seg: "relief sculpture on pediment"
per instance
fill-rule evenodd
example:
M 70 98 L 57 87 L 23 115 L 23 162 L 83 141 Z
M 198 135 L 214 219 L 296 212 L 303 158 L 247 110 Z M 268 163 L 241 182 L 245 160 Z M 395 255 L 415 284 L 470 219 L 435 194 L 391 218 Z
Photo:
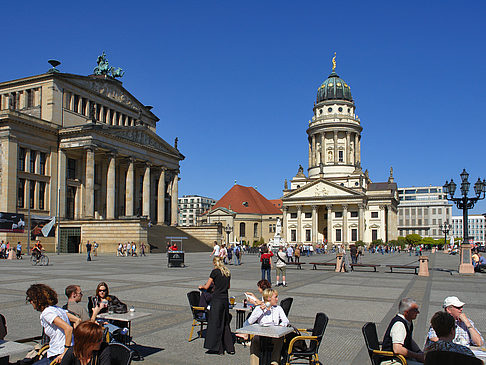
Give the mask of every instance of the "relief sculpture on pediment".
M 133 99 L 129 97 L 121 90 L 116 87 L 111 85 L 107 85 L 105 82 L 101 82 L 97 80 L 90 81 L 90 89 L 103 95 L 109 98 L 129 106 L 134 107 L 138 107 L 138 105 Z
M 161 151 L 167 151 L 163 144 L 158 141 L 143 131 L 139 130 L 128 130 L 126 131 L 117 132 L 115 135 L 145 146 L 149 146 L 157 149 Z

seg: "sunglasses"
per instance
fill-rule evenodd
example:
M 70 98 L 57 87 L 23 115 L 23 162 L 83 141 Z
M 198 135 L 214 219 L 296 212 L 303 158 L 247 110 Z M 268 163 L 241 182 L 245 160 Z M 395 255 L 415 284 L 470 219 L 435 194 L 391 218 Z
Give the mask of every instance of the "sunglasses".
M 101 292 L 105 292 L 108 290 L 104 289 L 100 289 L 97 291 Z
M 458 310 L 462 310 L 463 308 L 463 306 L 458 307 L 456 306 L 452 306 Z

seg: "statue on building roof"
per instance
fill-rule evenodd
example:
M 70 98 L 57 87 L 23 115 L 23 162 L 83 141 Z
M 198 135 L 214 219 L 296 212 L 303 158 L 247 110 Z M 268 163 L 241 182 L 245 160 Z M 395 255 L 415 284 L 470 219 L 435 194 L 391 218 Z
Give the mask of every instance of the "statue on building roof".
M 335 72 L 336 66 L 336 52 L 334 52 L 334 56 L 332 60 L 332 72 Z
M 287 179 L 285 179 L 284 184 L 284 190 L 288 190 L 288 184 Z
M 105 52 L 103 51 L 102 55 L 98 56 L 97 61 L 98 66 L 94 68 L 94 74 L 97 75 L 101 75 L 108 76 L 112 78 L 122 77 L 124 75 L 124 71 L 120 68 L 116 68 L 109 65 Z
M 303 173 L 304 170 L 301 164 L 299 164 L 298 174 L 299 173 Z
M 178 137 L 176 137 L 174 141 L 174 148 L 176 148 L 177 150 L 178 146 Z
M 393 171 L 393 167 L 390 167 L 390 175 L 388 179 L 388 183 L 392 183 L 394 182 Z

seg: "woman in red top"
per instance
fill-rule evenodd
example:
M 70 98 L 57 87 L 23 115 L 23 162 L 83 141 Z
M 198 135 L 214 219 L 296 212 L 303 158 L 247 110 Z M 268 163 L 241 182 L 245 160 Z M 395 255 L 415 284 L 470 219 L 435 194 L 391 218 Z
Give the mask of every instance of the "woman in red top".
M 271 274 L 272 264 L 271 257 L 273 257 L 273 252 L 268 250 L 268 246 L 264 246 L 262 252 L 263 252 L 260 258 L 261 266 L 262 280 L 265 279 L 265 275 L 267 275 L 267 279 L 271 284 Z

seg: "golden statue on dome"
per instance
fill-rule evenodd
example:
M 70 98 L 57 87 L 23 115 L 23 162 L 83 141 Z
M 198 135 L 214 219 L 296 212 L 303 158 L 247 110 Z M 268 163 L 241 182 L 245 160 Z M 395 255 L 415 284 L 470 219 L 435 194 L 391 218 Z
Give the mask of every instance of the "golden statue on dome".
M 336 52 L 334 52 L 334 56 L 332 60 L 332 72 L 335 72 L 336 66 Z

